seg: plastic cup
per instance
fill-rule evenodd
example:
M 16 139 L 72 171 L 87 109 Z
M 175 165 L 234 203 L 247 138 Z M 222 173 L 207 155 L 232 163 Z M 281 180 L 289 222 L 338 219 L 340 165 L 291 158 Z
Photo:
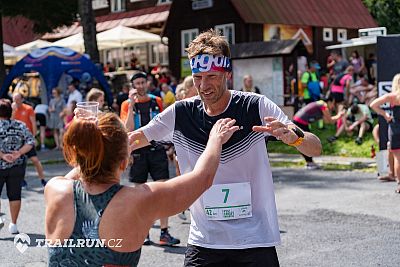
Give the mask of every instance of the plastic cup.
M 97 120 L 98 110 L 99 104 L 98 102 L 90 101 L 88 102 L 78 102 L 76 106 L 77 106 L 78 112 L 77 111 L 75 115 L 78 119 L 91 120 Z

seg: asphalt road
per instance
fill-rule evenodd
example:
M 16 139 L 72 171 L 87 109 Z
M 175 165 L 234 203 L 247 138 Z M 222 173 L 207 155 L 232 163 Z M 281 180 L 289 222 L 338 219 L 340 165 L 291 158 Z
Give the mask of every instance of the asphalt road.
M 312 171 L 296 168 L 275 168 L 273 172 L 281 233 L 282 245 L 277 248 L 281 266 L 400 266 L 400 240 L 400 196 L 394 193 L 395 183 L 378 183 L 373 173 L 354 172 Z M 30 166 L 27 173 L 28 177 L 29 189 L 23 191 L 23 202 L 18 224 L 20 232 L 28 234 L 31 239 L 44 238 L 44 216 L 43 191 L 34 172 Z M 155 245 L 143 247 L 139 267 L 154 266 L 182 266 L 189 225 L 174 215 L 170 220 L 170 232 L 183 242 L 179 247 L 160 247 Z M 46 266 L 47 252 L 45 248 L 30 247 L 22 254 L 15 248 L 12 235 L 8 233 L 7 227 L 9 220 L 8 204 L 4 189 L 2 195 L 2 211 L 7 224 L 0 232 L 0 266 Z M 46 176 L 64 175 L 68 169 L 64 164 L 45 166 Z M 155 242 L 160 234 L 158 221 L 151 230 L 151 237 Z

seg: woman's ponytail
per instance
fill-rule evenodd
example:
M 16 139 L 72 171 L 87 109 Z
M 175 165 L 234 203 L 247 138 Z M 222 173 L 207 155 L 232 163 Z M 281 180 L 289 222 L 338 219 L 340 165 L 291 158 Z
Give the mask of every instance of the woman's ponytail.
M 68 163 L 73 166 L 79 166 L 84 180 L 90 183 L 95 181 L 92 179 L 99 173 L 104 157 L 104 142 L 102 133 L 95 123 L 93 122 L 82 120 L 74 120 L 68 128 L 68 129 L 64 136 L 64 155 L 67 162 Z

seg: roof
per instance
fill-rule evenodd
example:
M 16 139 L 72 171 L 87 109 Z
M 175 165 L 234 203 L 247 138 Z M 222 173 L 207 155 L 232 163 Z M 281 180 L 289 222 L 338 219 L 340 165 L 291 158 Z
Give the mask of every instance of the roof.
M 303 43 L 304 42 L 300 42 L 300 39 L 292 39 L 288 40 L 279 40 L 264 42 L 263 41 L 257 42 L 242 43 L 231 45 L 231 58 L 234 59 L 247 58 L 262 57 L 284 55 L 290 55 L 299 44 L 305 50 Z
M 336 49 L 351 47 L 359 46 L 372 45 L 377 43 L 377 36 L 369 36 L 367 37 L 363 37 L 355 38 L 348 40 L 343 41 L 341 44 L 339 44 L 328 46 L 325 48 L 329 50 Z
M 246 23 L 267 24 L 282 24 L 308 26 L 342 28 L 353 29 L 373 27 L 377 27 L 377 24 L 364 5 L 361 0 L 271 0 L 231 0 L 233 5 L 242 18 Z
M 39 38 L 39 36 L 33 32 L 33 22 L 26 18 L 21 16 L 15 17 L 2 17 L 3 33 L 3 39 L 4 43 L 8 44 L 14 47 L 20 45 L 27 43 Z
M 149 24 L 164 22 L 167 20 L 169 13 L 170 5 L 160 5 L 153 7 L 147 8 L 131 11 L 125 12 L 111 13 L 104 16 L 96 17 L 96 28 L 97 32 L 101 32 L 115 27 L 120 25 L 128 27 L 136 27 Z M 80 26 L 79 22 L 75 22 L 72 26 L 59 28 L 53 33 L 47 33 L 41 38 L 46 39 L 58 39 L 66 37 L 82 32 L 82 26 Z
M 328 50 L 346 48 L 360 46 L 373 45 L 377 44 L 378 37 L 400 37 L 400 34 L 389 34 L 391 35 L 375 36 L 365 36 L 348 40 L 343 41 L 341 44 L 339 44 L 328 46 L 325 48 Z

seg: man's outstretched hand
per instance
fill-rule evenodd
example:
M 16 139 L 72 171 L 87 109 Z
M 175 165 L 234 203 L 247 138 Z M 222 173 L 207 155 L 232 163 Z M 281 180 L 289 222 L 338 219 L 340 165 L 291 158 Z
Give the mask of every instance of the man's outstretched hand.
M 260 132 L 266 132 L 270 134 L 280 140 L 286 144 L 291 144 L 295 142 L 298 138 L 298 136 L 286 125 L 279 121 L 273 117 L 265 117 L 264 119 L 267 125 L 263 126 L 253 126 L 253 131 Z

